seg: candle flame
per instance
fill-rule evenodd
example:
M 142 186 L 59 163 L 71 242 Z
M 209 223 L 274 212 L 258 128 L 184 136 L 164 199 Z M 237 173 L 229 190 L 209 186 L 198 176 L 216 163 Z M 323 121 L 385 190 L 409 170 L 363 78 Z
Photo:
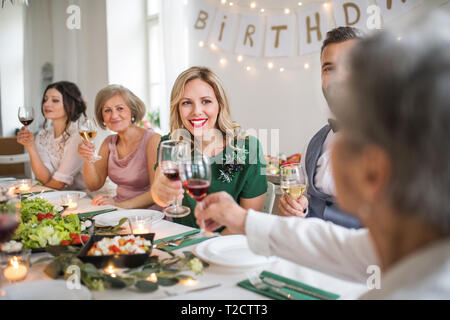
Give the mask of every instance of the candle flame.
M 151 273 L 147 278 L 148 281 L 156 283 L 158 279 L 157 278 L 156 273 Z
M 17 269 L 19 266 L 18 258 L 15 255 L 14 257 L 10 259 L 10 263 L 13 267 L 13 268 Z

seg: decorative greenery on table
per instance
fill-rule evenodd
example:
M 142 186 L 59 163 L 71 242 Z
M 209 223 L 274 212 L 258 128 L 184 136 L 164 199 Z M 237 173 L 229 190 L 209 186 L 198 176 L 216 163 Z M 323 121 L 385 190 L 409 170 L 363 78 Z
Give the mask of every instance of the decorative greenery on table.
M 157 290 L 159 286 L 169 286 L 176 285 L 181 279 L 191 279 L 191 277 L 180 273 L 185 270 L 191 270 L 196 274 L 201 274 L 203 270 L 208 264 L 200 260 L 191 252 L 187 251 L 183 252 L 183 256 L 177 255 L 167 250 L 162 246 L 157 249 L 165 251 L 171 256 L 160 261 L 158 256 L 151 256 L 145 264 L 137 268 L 128 269 L 122 273 L 113 277 L 102 269 L 98 269 L 92 263 L 84 263 L 77 258 L 80 248 L 72 246 L 65 246 L 63 247 L 51 247 L 47 248 L 47 252 L 51 253 L 54 257 L 45 257 L 35 262 L 35 264 L 51 259 L 51 262 L 45 267 L 44 272 L 50 277 L 55 279 L 62 277 L 69 279 L 73 274 L 73 268 L 68 268 L 71 266 L 78 266 L 80 270 L 81 283 L 91 290 L 103 290 L 106 288 L 135 288 L 142 292 L 152 292 Z M 146 279 L 154 272 L 157 277 L 157 282 L 153 282 Z

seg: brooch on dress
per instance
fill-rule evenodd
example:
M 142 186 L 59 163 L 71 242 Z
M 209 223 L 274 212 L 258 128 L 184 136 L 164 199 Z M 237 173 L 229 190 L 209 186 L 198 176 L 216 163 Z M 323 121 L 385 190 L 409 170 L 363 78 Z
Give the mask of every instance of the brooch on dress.
M 237 172 L 241 171 L 244 167 L 246 161 L 246 157 L 248 153 L 248 150 L 237 148 L 233 148 L 232 153 L 226 152 L 225 155 L 225 163 L 221 164 L 219 168 L 219 180 L 227 183 L 231 183 L 235 176 Z

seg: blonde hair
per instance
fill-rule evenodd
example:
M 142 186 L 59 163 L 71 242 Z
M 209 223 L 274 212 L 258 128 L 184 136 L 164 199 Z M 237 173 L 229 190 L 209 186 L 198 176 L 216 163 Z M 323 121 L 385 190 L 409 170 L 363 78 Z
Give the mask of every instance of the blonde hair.
M 135 120 L 131 123 L 139 123 L 143 118 L 146 112 L 146 108 L 144 102 L 128 89 L 120 85 L 109 85 L 102 89 L 97 93 L 95 101 L 95 116 L 99 126 L 103 129 L 106 129 L 102 113 L 102 109 L 106 102 L 112 97 L 116 95 L 120 95 L 124 100 L 126 105 L 130 108 L 132 116 Z
M 186 70 L 179 75 L 174 84 L 171 92 L 170 111 L 170 126 L 171 138 L 177 140 L 181 138 L 177 136 L 172 136 L 178 131 L 176 130 L 184 128 L 179 111 L 179 104 L 184 94 L 184 88 L 188 82 L 196 79 L 200 79 L 206 82 L 213 88 L 219 107 L 219 111 L 216 124 L 217 128 L 227 137 L 227 142 L 231 147 L 234 139 L 241 137 L 241 138 L 245 138 L 246 136 L 239 124 L 231 120 L 231 114 L 229 102 L 221 81 L 217 75 L 209 69 L 205 67 L 194 66 Z

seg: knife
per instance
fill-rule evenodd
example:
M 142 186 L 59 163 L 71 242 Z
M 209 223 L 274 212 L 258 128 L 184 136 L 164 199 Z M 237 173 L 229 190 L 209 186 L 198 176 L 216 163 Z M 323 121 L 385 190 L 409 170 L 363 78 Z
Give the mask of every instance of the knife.
M 281 281 L 276 280 L 272 278 L 261 276 L 262 280 L 268 284 L 279 288 L 284 287 L 310 296 L 323 300 L 335 300 L 332 298 L 324 295 L 305 289 L 298 286 L 291 285 Z
M 215 288 L 221 286 L 220 282 L 219 284 L 215 284 L 203 287 L 191 289 L 183 292 L 175 293 L 170 292 L 166 290 L 165 293 L 169 296 L 171 297 L 174 296 L 182 295 L 190 293 L 198 292 L 206 290 Z

